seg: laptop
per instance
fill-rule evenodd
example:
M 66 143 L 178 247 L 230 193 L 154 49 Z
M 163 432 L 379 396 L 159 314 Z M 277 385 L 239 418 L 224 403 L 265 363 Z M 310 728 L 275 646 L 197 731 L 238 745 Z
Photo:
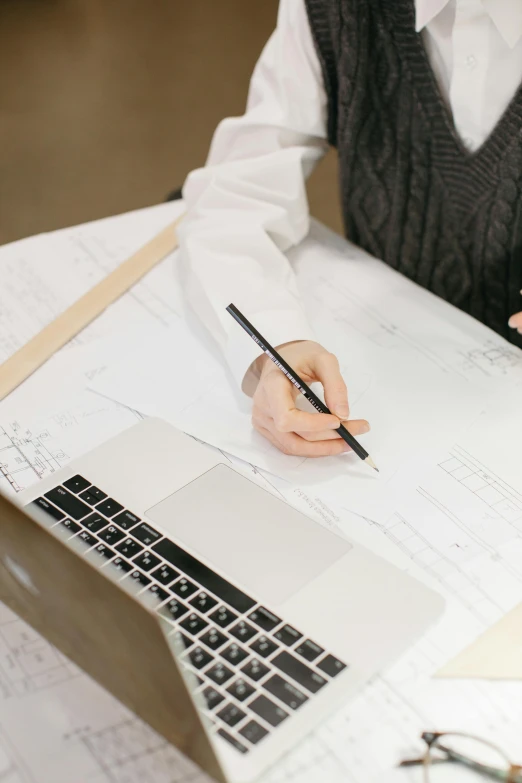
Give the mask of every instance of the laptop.
M 198 442 L 159 419 L 149 418 L 96 448 L 17 496 L 18 506 L 0 497 L 0 599 L 119 699 L 220 783 L 245 783 L 255 780 L 337 708 L 345 704 L 369 679 L 418 639 L 443 611 L 443 600 L 437 593 L 359 545 L 336 536 L 235 470 L 220 453 Z

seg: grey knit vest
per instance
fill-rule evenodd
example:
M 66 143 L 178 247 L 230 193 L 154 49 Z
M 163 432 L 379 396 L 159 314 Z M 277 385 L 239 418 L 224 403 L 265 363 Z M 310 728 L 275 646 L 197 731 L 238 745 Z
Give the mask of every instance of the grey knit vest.
M 341 194 L 345 228 L 348 238 L 402 273 L 477 318 L 521 347 L 522 338 L 506 326 L 509 316 L 522 309 L 522 85 L 488 139 L 474 154 L 466 151 L 455 130 L 451 116 L 442 98 L 419 34 L 414 31 L 414 0 L 306 0 L 310 25 L 321 64 L 328 101 L 328 133 L 330 143 L 338 148 Z

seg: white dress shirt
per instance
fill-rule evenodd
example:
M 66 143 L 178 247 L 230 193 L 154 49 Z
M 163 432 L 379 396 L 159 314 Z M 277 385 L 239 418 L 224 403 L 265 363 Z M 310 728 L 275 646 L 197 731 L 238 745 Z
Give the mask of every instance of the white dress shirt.
M 260 351 L 224 310 L 233 301 L 274 346 L 297 339 L 314 339 L 299 300 L 293 273 L 284 253 L 306 236 L 310 224 L 305 180 L 327 149 L 326 135 L 327 109 L 320 65 L 316 53 L 303 0 L 280 0 L 277 27 L 262 52 L 251 79 L 246 113 L 241 117 L 223 120 L 215 132 L 206 166 L 189 174 L 182 191 L 189 212 L 180 230 L 181 263 L 189 302 L 220 345 L 238 383 L 242 382 L 251 363 L 258 357 Z M 494 128 L 522 80 L 522 0 L 416 0 L 416 30 L 420 32 L 441 92 L 453 116 L 455 128 L 470 151 L 479 147 Z

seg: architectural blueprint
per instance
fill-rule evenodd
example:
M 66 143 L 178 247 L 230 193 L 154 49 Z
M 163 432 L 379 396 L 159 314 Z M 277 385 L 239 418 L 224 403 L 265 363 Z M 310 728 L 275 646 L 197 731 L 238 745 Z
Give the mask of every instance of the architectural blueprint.
M 423 319 L 407 321 L 396 276 L 383 281 L 389 301 L 397 301 L 396 311 L 385 320 L 380 302 L 368 308 L 365 286 L 375 289 L 377 270 L 366 258 L 355 297 L 340 277 L 335 288 L 350 298 L 356 311 L 341 302 L 332 311 L 335 320 L 348 316 L 376 351 L 400 350 L 419 351 L 425 361 L 463 382 L 478 383 L 490 407 L 424 469 L 414 484 L 399 476 L 400 498 L 394 508 L 374 519 L 353 512 L 348 491 L 341 496 L 318 483 L 295 483 L 224 453 L 233 466 L 338 534 L 353 538 L 439 590 L 448 601 L 444 619 L 387 671 L 374 678 L 355 699 L 306 739 L 262 779 L 268 783 L 420 783 L 419 770 L 399 771 L 394 767 L 401 758 L 420 751 L 419 733 L 427 728 L 464 729 L 497 741 L 516 760 L 521 760 L 522 712 L 522 682 L 444 681 L 433 676 L 439 668 L 522 598 L 522 488 L 500 452 L 481 453 L 480 436 L 518 425 L 516 394 L 494 404 L 495 395 L 521 382 L 521 354 L 490 333 L 447 322 L 446 347 L 430 339 L 439 318 L 435 299 Z M 0 783 L 209 783 L 208 778 L 66 659 L 8 609 L 0 605 Z M 132 292 L 36 374 L 0 406 L 0 490 L 13 493 L 55 470 L 67 461 L 138 420 L 139 412 L 87 390 L 87 384 L 103 374 L 122 350 L 134 350 L 133 324 L 155 339 L 158 332 L 175 324 L 179 312 L 168 260 Z M 52 316 L 53 290 L 39 291 L 38 260 L 51 241 L 55 250 L 47 265 L 58 270 L 53 283 L 64 306 L 107 269 L 162 227 L 172 215 L 163 207 L 133 215 L 131 221 L 121 218 L 26 241 L 23 264 L 12 264 L 14 245 L 0 250 L 0 269 L 11 292 L 9 330 L 1 323 L 0 361 Z M 317 251 L 326 237 L 317 225 L 309 243 L 303 246 L 303 281 L 314 265 L 306 254 Z M 339 276 L 340 255 L 348 248 L 328 233 L 334 268 L 327 270 L 328 258 L 323 248 L 322 269 Z M 73 255 L 81 283 L 59 287 Z M 20 270 L 24 270 L 26 293 L 20 298 Z M 119 344 L 117 332 L 123 327 L 126 333 Z M 429 340 L 438 350 L 425 350 Z M 456 770 L 451 782 L 460 783 Z
M 128 214 L 69 229 L 24 239 L 2 247 L 0 255 L 0 276 L 2 280 L 0 291 L 0 361 L 3 361 L 74 301 L 172 220 L 183 209 L 178 205 L 167 205 L 156 208 Z M 176 292 L 173 281 L 172 260 L 162 264 L 79 335 L 71 344 L 83 344 L 129 325 L 139 323 L 144 326 L 167 324 L 175 313 Z

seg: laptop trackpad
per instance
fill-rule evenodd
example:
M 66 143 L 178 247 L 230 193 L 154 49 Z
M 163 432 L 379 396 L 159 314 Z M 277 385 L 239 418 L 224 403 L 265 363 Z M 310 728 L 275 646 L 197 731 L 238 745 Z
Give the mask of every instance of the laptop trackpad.
M 219 465 L 146 511 L 148 517 L 162 527 L 181 545 L 185 544 L 212 564 L 227 578 L 273 606 L 284 602 L 349 551 L 352 547 L 348 542 L 325 530 L 316 523 L 225 465 Z

